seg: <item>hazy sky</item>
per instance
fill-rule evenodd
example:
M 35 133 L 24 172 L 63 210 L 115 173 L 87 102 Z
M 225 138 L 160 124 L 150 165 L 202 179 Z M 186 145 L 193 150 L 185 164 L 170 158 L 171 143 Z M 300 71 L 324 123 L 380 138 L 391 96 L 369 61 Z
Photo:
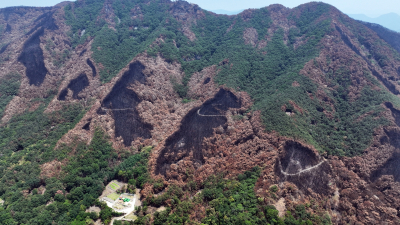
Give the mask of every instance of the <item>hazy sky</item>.
M 323 0 L 323 2 L 333 5 L 345 13 L 354 14 L 365 14 L 372 15 L 379 14 L 377 15 L 393 12 L 400 14 L 400 0 Z M 189 1 L 199 5 L 203 8 L 208 9 L 223 9 L 232 11 L 237 10 L 248 8 L 258 8 L 272 4 L 278 3 L 288 7 L 292 8 L 304 3 L 310 2 L 312 0 L 191 0 Z
M 333 5 L 345 13 L 352 14 L 365 14 L 371 16 L 376 16 L 387 13 L 394 12 L 400 14 L 400 0 L 324 0 L 322 1 Z M 211 10 L 222 9 L 230 11 L 235 11 L 250 8 L 259 8 L 273 4 L 278 3 L 291 8 L 310 1 L 304 0 L 190 0 L 188 1 L 196 4 L 205 9 Z M 18 6 L 22 5 L 29 6 L 52 6 L 63 1 L 61 0 L 0 0 L 0 8 L 11 6 Z

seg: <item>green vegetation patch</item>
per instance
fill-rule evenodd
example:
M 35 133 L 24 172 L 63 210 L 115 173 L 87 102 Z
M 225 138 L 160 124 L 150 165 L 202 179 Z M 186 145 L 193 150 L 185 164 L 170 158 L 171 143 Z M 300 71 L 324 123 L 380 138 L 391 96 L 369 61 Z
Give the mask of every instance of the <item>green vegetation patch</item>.
M 60 149 L 60 151 L 53 151 L 59 139 L 67 132 L 75 126 L 85 113 L 87 109 L 80 104 L 68 104 L 64 106 L 62 110 L 46 114 L 44 111 L 54 96 L 50 94 L 49 98 L 32 100 L 31 104 L 37 104 L 40 106 L 34 111 L 26 111 L 14 117 L 4 126 L 0 127 L 0 151 L 2 155 L 0 159 L 0 197 L 5 200 L 4 210 L 0 210 L 0 216 L 2 222 L 6 224 L 50 224 L 54 221 L 67 221 L 71 222 L 78 214 L 73 212 L 70 216 L 65 217 L 69 210 L 79 212 L 80 208 L 80 204 L 67 202 L 65 196 L 61 194 L 55 194 L 59 190 L 64 190 L 68 184 L 59 179 L 53 178 L 46 178 L 44 179 L 40 177 L 40 165 L 53 160 L 56 158 L 61 161 L 67 157 L 71 150 Z M 46 185 L 46 192 L 44 195 L 38 194 L 37 188 L 42 185 Z M 29 190 L 32 194 L 27 198 L 21 194 L 23 190 Z M 90 199 L 84 198 L 83 195 L 79 195 L 79 201 L 90 201 Z M 65 209 L 57 214 L 51 214 L 64 207 L 63 202 L 66 202 Z M 55 202 L 47 206 L 46 205 L 52 198 L 54 198 Z M 11 211 L 20 216 L 16 217 L 11 217 Z M 91 181 L 87 180 L 83 183 L 90 185 Z
M 117 193 L 113 193 L 107 196 L 107 198 L 109 198 L 114 201 L 117 200 L 120 195 L 116 194 Z
M 76 1 L 64 7 L 65 13 L 66 23 L 71 26 L 71 30 L 69 35 L 71 36 L 73 48 L 80 44 L 82 44 L 86 41 L 88 37 L 93 36 L 107 23 L 102 19 L 97 20 L 98 16 L 99 16 L 104 4 L 104 0 L 84 0 L 80 1 Z
M 133 187 L 143 188 L 143 185 L 149 180 L 148 167 L 147 169 L 148 160 L 152 147 L 148 146 L 141 149 L 139 154 L 137 154 L 130 156 L 123 162 L 114 169 L 117 171 L 117 175 L 118 179 L 128 183 L 131 188 L 129 189 L 133 190 Z
M 295 206 L 293 212 L 288 211 L 285 217 L 281 218 L 278 215 L 279 213 L 273 205 L 267 205 L 264 201 L 257 198 L 254 189 L 255 183 L 259 178 L 261 169 L 256 167 L 251 170 L 239 175 L 236 179 L 224 179 L 224 175 L 221 174 L 209 177 L 202 185 L 203 189 L 201 193 L 192 198 L 181 198 L 185 195 L 181 188 L 171 185 L 166 193 L 156 198 L 148 199 L 143 202 L 143 210 L 147 209 L 147 204 L 154 206 L 167 202 L 172 202 L 171 207 L 167 207 L 165 211 L 154 213 L 154 225 L 171 224 L 189 224 L 193 223 L 189 217 L 195 205 L 204 205 L 206 208 L 206 215 L 201 224 L 286 224 L 332 224 L 329 217 L 323 214 L 319 215 L 308 213 L 305 206 L 300 204 Z M 137 219 L 137 223 L 140 224 L 145 221 L 146 217 L 140 215 Z M 191 186 L 190 181 L 184 189 L 191 189 L 195 192 L 198 187 Z
M 137 218 L 138 217 L 134 214 L 132 213 L 124 217 L 124 219 L 132 220 L 136 220 Z
M 20 84 L 21 75 L 16 72 L 7 73 L 4 77 L 0 78 L 0 118 L 2 117 L 5 109 L 8 104 L 12 99 L 15 95 L 17 95 L 19 90 Z
M 109 187 L 115 191 L 116 190 L 120 188 L 120 187 L 117 183 L 113 182 L 111 182 L 109 186 Z
M 30 104 L 38 104 L 40 105 L 37 110 L 31 112 L 27 111 L 14 117 L 8 122 L 6 126 L 0 128 L 0 148 L 2 151 L 4 162 L 15 164 L 22 159 L 36 163 L 43 163 L 55 159 L 56 157 L 61 160 L 66 157 L 66 152 L 60 151 L 56 151 L 55 154 L 53 150 L 57 142 L 68 130 L 72 129 L 75 125 L 83 116 L 87 109 L 78 103 L 64 105 L 62 110 L 47 114 L 43 113 L 52 97 L 43 100 L 41 99 L 35 100 Z
M 115 29 L 110 29 L 103 19 L 97 19 L 104 2 L 104 0 L 95 1 L 93 0 L 86 0 L 73 3 L 65 7 L 67 22 L 72 28 L 70 35 L 74 47 L 85 42 L 88 37 L 95 37 L 92 47 L 94 60 L 97 64 L 101 63 L 104 68 L 100 72 L 101 81 L 105 82 L 109 81 L 139 53 L 144 52 L 149 45 L 157 38 L 161 36 L 160 30 L 162 30 L 167 17 L 168 6 L 157 0 L 144 3 L 144 1 L 136 0 L 129 1 L 117 0 L 113 1 L 112 8 L 117 17 L 115 19 L 116 24 Z M 143 18 L 132 19 L 132 12 L 139 8 Z
M 107 183 L 117 178 L 119 171 L 132 171 L 124 174 L 124 178 L 132 181 L 132 189 L 146 182 L 148 177 L 147 166 L 147 160 L 151 147 L 132 157 L 125 153 L 119 159 L 108 139 L 101 130 L 96 130 L 90 145 L 86 145 L 86 143 L 74 142 L 70 145 L 62 145 L 54 152 L 55 145 L 60 138 L 80 120 L 85 111 L 79 104 L 69 106 L 60 111 L 49 114 L 42 114 L 48 102 L 38 99 L 43 105 L 33 112 L 26 112 L 14 118 L 5 126 L 0 128 L 0 148 L 3 155 L 0 159 L 0 197 L 5 200 L 5 207 L 0 209 L 0 217 L 5 224 L 50 224 L 54 222 L 58 224 L 80 224 L 88 219 L 96 220 L 100 217 L 95 213 L 86 213 L 85 209 L 95 204 L 101 207 L 100 218 L 109 222 L 112 216 L 120 216 L 105 205 L 97 201 Z M 58 178 L 49 178 L 41 179 L 40 174 L 40 165 L 56 158 L 60 161 L 65 160 L 68 164 L 62 167 L 62 172 Z M 46 187 L 45 195 L 38 194 L 37 188 L 42 185 Z M 22 190 L 28 190 L 33 194 L 28 197 L 22 196 Z M 59 189 L 68 193 L 66 196 L 62 194 L 56 194 Z M 52 198 L 55 200 L 52 204 L 46 205 Z M 11 211 L 19 217 L 11 217 Z M 122 162 L 119 166 L 111 166 Z

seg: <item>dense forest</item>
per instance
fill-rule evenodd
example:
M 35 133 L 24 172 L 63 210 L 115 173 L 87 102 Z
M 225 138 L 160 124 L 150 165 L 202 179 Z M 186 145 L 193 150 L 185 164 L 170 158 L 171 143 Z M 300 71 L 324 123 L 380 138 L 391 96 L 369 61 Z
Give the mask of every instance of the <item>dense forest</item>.
M 83 143 L 76 143 L 76 146 L 64 146 L 55 154 L 45 153 L 37 144 L 32 144 L 8 161 L 15 172 L 6 171 L 2 178 L 0 190 L 5 201 L 4 205 L 8 210 L 1 209 L 0 217 L 3 224 L 51 224 L 55 222 L 59 224 L 87 224 L 84 222 L 96 220 L 100 217 L 102 221 L 109 222 L 111 217 L 119 215 L 97 199 L 108 182 L 113 179 L 128 179 L 139 188 L 148 180 L 147 169 L 147 160 L 150 148 L 143 148 L 140 153 L 132 156 L 126 155 L 121 158 L 115 153 L 103 133 L 98 129 L 89 147 Z M 69 162 L 62 168 L 64 173 L 57 177 L 43 179 L 39 178 L 40 172 L 39 165 L 55 158 Z M 92 205 L 98 205 L 102 210 L 99 216 L 95 213 L 86 213 L 85 210 Z M 45 194 L 38 193 L 39 188 L 45 186 L 46 188 Z M 109 166 L 120 160 L 124 162 L 115 167 Z M 69 156 L 70 149 L 74 147 L 75 155 Z M 15 213 L 12 217 L 9 213 L 10 209 Z M 2 165 L 3 172 L 7 165 Z M 69 115 L 72 110 L 66 110 Z

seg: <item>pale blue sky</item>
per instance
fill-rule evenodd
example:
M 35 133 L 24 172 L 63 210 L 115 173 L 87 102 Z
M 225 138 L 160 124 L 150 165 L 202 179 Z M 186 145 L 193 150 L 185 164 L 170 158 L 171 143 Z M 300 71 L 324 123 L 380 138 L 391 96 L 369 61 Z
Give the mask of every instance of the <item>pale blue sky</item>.
M 324 0 L 322 1 L 333 5 L 345 13 L 352 14 L 365 14 L 371 16 L 376 16 L 392 12 L 400 14 L 400 0 Z M 291 8 L 310 1 L 304 0 L 190 0 L 188 1 L 197 4 L 202 8 L 211 10 L 222 9 L 230 11 L 235 11 L 250 8 L 260 8 L 271 4 L 278 3 Z M 0 0 L 0 8 L 11 6 L 18 6 L 22 5 L 29 6 L 52 6 L 63 1 L 61 0 Z

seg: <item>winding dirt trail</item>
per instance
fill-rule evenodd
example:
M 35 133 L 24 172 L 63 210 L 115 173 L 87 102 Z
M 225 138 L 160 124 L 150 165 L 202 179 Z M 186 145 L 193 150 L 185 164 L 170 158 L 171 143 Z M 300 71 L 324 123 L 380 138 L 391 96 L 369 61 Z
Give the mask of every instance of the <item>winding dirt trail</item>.
M 287 176 L 295 176 L 305 172 L 307 172 L 318 167 L 324 163 L 325 162 L 326 162 L 325 158 L 324 160 L 317 164 L 317 165 L 310 167 L 306 169 L 301 170 L 298 172 L 293 174 L 285 172 L 286 171 L 283 171 L 281 166 L 280 165 L 281 171 L 281 173 Z
M 205 115 L 200 113 L 201 107 L 197 112 L 198 115 L 204 117 L 225 117 L 225 115 Z
M 107 111 L 120 111 L 131 110 L 135 110 L 135 108 L 131 108 L 119 109 L 109 109 L 101 107 L 102 110 Z

